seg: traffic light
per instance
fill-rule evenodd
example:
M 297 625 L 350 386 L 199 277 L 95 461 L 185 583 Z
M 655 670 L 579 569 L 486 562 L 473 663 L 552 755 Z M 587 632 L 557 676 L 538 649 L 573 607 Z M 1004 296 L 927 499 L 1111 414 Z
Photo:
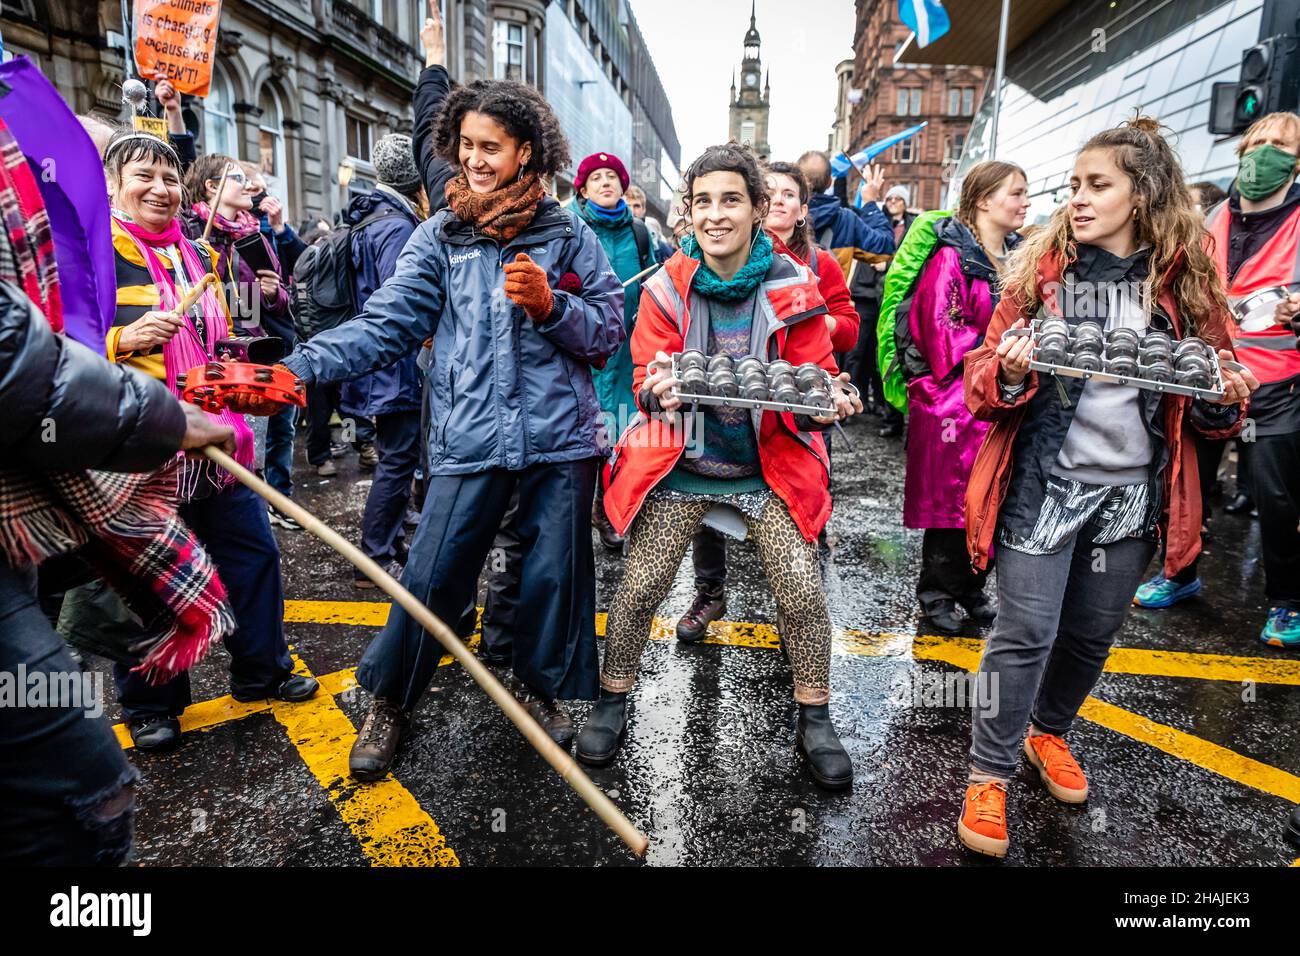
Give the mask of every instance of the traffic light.
M 1300 37 L 1285 34 L 1266 38 L 1243 52 L 1239 80 L 1233 83 L 1213 83 L 1209 132 L 1220 135 L 1235 135 L 1244 131 L 1259 118 L 1275 111 L 1296 111 L 1300 104 Z

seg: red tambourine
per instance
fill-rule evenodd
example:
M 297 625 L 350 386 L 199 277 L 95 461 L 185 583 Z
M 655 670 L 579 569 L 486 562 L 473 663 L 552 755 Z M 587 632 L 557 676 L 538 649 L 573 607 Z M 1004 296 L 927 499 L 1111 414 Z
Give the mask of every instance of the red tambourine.
M 306 406 L 306 389 L 303 381 L 285 368 L 241 362 L 213 361 L 191 369 L 177 378 L 177 387 L 181 389 L 184 400 L 212 413 L 220 412 L 231 404 L 252 414 L 273 414 L 290 405 L 301 407 Z M 258 406 L 265 406 L 267 410 L 262 412 Z

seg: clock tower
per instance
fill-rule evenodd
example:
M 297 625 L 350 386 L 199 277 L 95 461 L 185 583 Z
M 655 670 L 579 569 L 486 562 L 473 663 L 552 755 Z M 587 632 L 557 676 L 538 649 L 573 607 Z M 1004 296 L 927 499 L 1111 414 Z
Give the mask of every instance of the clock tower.
M 770 99 L 769 77 L 763 77 L 760 53 L 760 36 L 756 26 L 756 11 L 752 5 L 750 24 L 744 38 L 744 54 L 739 73 L 739 88 L 734 72 L 730 94 L 729 117 L 729 138 L 742 144 L 748 143 L 763 160 L 769 159 L 768 126 Z

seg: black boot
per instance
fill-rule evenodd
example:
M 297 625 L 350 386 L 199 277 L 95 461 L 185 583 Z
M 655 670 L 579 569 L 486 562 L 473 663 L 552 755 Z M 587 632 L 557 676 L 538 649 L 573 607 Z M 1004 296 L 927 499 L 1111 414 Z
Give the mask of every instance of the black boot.
M 968 601 L 960 601 L 970 619 L 980 626 L 990 626 L 996 619 L 996 611 L 985 595 L 981 594 L 976 598 Z
M 1240 491 L 1222 507 L 1224 511 L 1229 514 L 1236 514 L 1249 513 L 1253 507 L 1253 502 L 1248 495 Z
M 1290 843 L 1298 849 L 1300 849 L 1300 806 L 1297 806 L 1290 815 L 1287 826 L 1286 835 Z
M 627 693 L 613 693 L 602 689 L 598 700 L 582 729 L 577 735 L 575 753 L 578 759 L 588 765 L 600 767 L 612 762 L 621 746 L 627 723 Z
M 693 602 L 679 620 L 676 629 L 677 639 L 684 642 L 693 643 L 700 641 L 706 636 L 709 624 L 718 619 L 726 612 L 726 604 L 724 595 L 720 593 L 715 596 L 698 591 Z
M 593 501 L 592 524 L 597 531 L 601 544 L 609 551 L 622 551 L 625 538 L 616 531 L 606 513 L 603 501 L 604 495 L 603 488 L 598 479 L 596 494 Z
M 807 761 L 810 774 L 819 787 L 829 790 L 843 790 L 851 787 L 853 775 L 852 761 L 837 736 L 830 718 L 828 705 L 806 705 L 800 704 L 796 738 L 797 748 Z
M 958 635 L 962 632 L 963 620 L 957 609 L 955 600 L 945 598 L 931 603 L 923 608 L 925 623 L 942 635 Z
M 164 752 L 175 748 L 181 744 L 181 733 L 179 721 L 175 718 L 166 716 L 152 716 L 129 721 L 128 728 L 135 748 L 142 752 Z

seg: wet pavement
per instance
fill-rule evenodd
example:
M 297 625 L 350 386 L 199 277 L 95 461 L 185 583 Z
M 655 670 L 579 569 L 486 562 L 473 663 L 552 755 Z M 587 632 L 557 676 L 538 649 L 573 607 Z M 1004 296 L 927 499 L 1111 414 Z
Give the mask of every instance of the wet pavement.
M 836 447 L 835 507 L 823 577 L 837 634 L 831 712 L 857 770 L 852 792 L 828 795 L 811 784 L 795 752 L 790 673 L 774 642 L 775 607 L 752 544 L 731 545 L 727 621 L 702 645 L 677 644 L 669 629 L 693 595 L 689 556 L 660 612 L 664 625 L 646 648 L 626 744 L 612 766 L 589 774 L 649 837 L 648 864 L 998 865 L 965 853 L 954 834 L 965 779 L 970 711 L 933 693 L 936 685 L 977 666 L 981 633 L 973 627 L 964 638 L 927 637 L 914 607 L 921 534 L 901 528 L 902 445 L 876 435 L 877 421 L 865 417 L 847 429 L 854 448 Z M 350 565 L 308 533 L 276 531 L 282 546 L 288 638 L 302 667 L 321 678 L 327 691 L 306 704 L 237 704 L 229 698 L 223 649 L 197 668 L 183 747 L 168 755 L 131 754 L 144 776 L 135 857 L 142 864 L 382 865 L 389 864 L 521 864 L 634 865 L 637 861 L 533 750 L 458 665 L 441 667 L 390 779 L 366 788 L 346 779 L 346 754 L 367 705 L 350 673 L 386 612 L 377 592 L 354 590 Z M 1300 799 L 1300 655 L 1266 647 L 1256 640 L 1264 612 L 1257 526 L 1249 518 L 1215 515 L 1200 597 L 1166 612 L 1131 612 L 1105 674 L 1069 738 L 1089 778 L 1092 796 L 1083 808 L 1058 804 L 1026 770 L 1012 785 L 1010 864 L 1285 865 L 1297 859 L 1280 835 L 1286 815 Z M 354 541 L 369 484 L 349 454 L 335 478 L 321 479 L 305 465 L 299 443 L 296 499 Z M 607 609 L 621 574 L 619 557 L 598 551 L 598 608 Z M 590 705 L 573 705 L 579 725 Z

